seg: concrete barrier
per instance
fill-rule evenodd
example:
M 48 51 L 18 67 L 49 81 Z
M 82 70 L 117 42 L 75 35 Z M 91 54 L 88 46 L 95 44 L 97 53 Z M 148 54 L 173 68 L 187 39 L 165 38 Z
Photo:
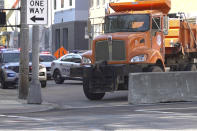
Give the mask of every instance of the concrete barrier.
M 164 73 L 140 73 L 130 74 L 129 77 L 129 87 L 128 102 L 132 104 L 139 104 L 158 103 L 165 102 L 186 101 L 197 101 L 197 72 L 166 72 Z

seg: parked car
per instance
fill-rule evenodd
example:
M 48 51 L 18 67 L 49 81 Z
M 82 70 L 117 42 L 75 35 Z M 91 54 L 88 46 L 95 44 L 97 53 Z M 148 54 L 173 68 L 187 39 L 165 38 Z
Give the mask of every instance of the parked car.
M 70 68 L 73 67 L 78 67 L 82 64 L 81 63 L 82 58 L 80 54 L 79 54 L 69 53 L 71 54 L 67 54 L 63 56 L 57 60 L 53 61 L 51 65 L 51 71 L 52 77 L 53 77 L 56 84 L 61 84 L 65 81 L 63 80 L 69 80 L 67 79 L 74 80 L 81 80 L 81 78 L 77 77 L 70 77 Z
M 0 50 L 0 79 L 1 87 L 4 89 L 8 88 L 9 86 L 13 86 L 17 84 L 18 83 L 19 75 L 19 71 L 20 51 L 15 49 L 4 49 Z M 40 64 L 39 67 L 39 79 L 41 83 L 41 87 L 46 87 L 47 82 L 46 71 L 46 67 L 44 65 Z M 29 71 L 30 79 L 31 77 L 32 68 L 31 59 L 31 52 L 30 55 Z
M 52 61 L 56 60 L 56 58 L 54 56 L 47 52 L 41 52 L 40 55 L 40 63 L 44 65 L 46 67 L 47 73 L 47 79 L 51 79 L 51 67 Z

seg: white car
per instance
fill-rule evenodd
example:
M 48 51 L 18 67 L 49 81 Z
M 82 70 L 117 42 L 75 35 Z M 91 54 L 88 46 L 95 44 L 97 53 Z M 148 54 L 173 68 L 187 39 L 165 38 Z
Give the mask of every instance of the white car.
M 39 55 L 40 59 L 40 64 L 44 65 L 46 67 L 47 73 L 47 79 L 51 79 L 51 67 L 52 61 L 56 60 L 56 58 L 52 55 L 49 53 L 40 53 L 40 57 Z
M 55 82 L 57 83 L 55 84 L 61 84 L 65 81 L 64 80 L 68 79 L 75 80 L 81 80 L 81 78 L 76 78 L 76 77 L 74 78 L 70 77 L 70 68 L 73 67 L 79 67 L 81 64 L 82 56 L 79 54 L 70 53 L 70 54 L 65 55 L 60 58 L 57 60 L 53 61 L 51 67 L 51 71 L 52 77 L 53 77 Z

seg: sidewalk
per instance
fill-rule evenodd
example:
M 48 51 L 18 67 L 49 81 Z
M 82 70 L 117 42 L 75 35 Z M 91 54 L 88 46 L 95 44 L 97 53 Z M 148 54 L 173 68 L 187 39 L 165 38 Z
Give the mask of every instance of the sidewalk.
M 24 113 L 37 112 L 51 110 L 49 109 L 53 109 L 56 107 L 52 104 L 44 102 L 40 105 L 34 104 L 27 104 L 27 100 L 22 100 L 18 99 L 17 89 L 10 89 L 6 90 L 0 89 L 0 114 L 8 114 L 13 113 L 11 114 Z

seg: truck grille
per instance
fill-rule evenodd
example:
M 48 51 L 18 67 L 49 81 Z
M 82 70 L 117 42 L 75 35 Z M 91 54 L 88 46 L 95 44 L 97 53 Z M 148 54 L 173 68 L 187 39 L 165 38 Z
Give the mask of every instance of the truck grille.
M 120 40 L 112 40 L 112 42 L 110 42 L 106 40 L 104 41 L 100 41 L 96 42 L 95 51 L 95 57 L 96 61 L 119 61 L 126 60 L 125 44 L 124 41 Z

